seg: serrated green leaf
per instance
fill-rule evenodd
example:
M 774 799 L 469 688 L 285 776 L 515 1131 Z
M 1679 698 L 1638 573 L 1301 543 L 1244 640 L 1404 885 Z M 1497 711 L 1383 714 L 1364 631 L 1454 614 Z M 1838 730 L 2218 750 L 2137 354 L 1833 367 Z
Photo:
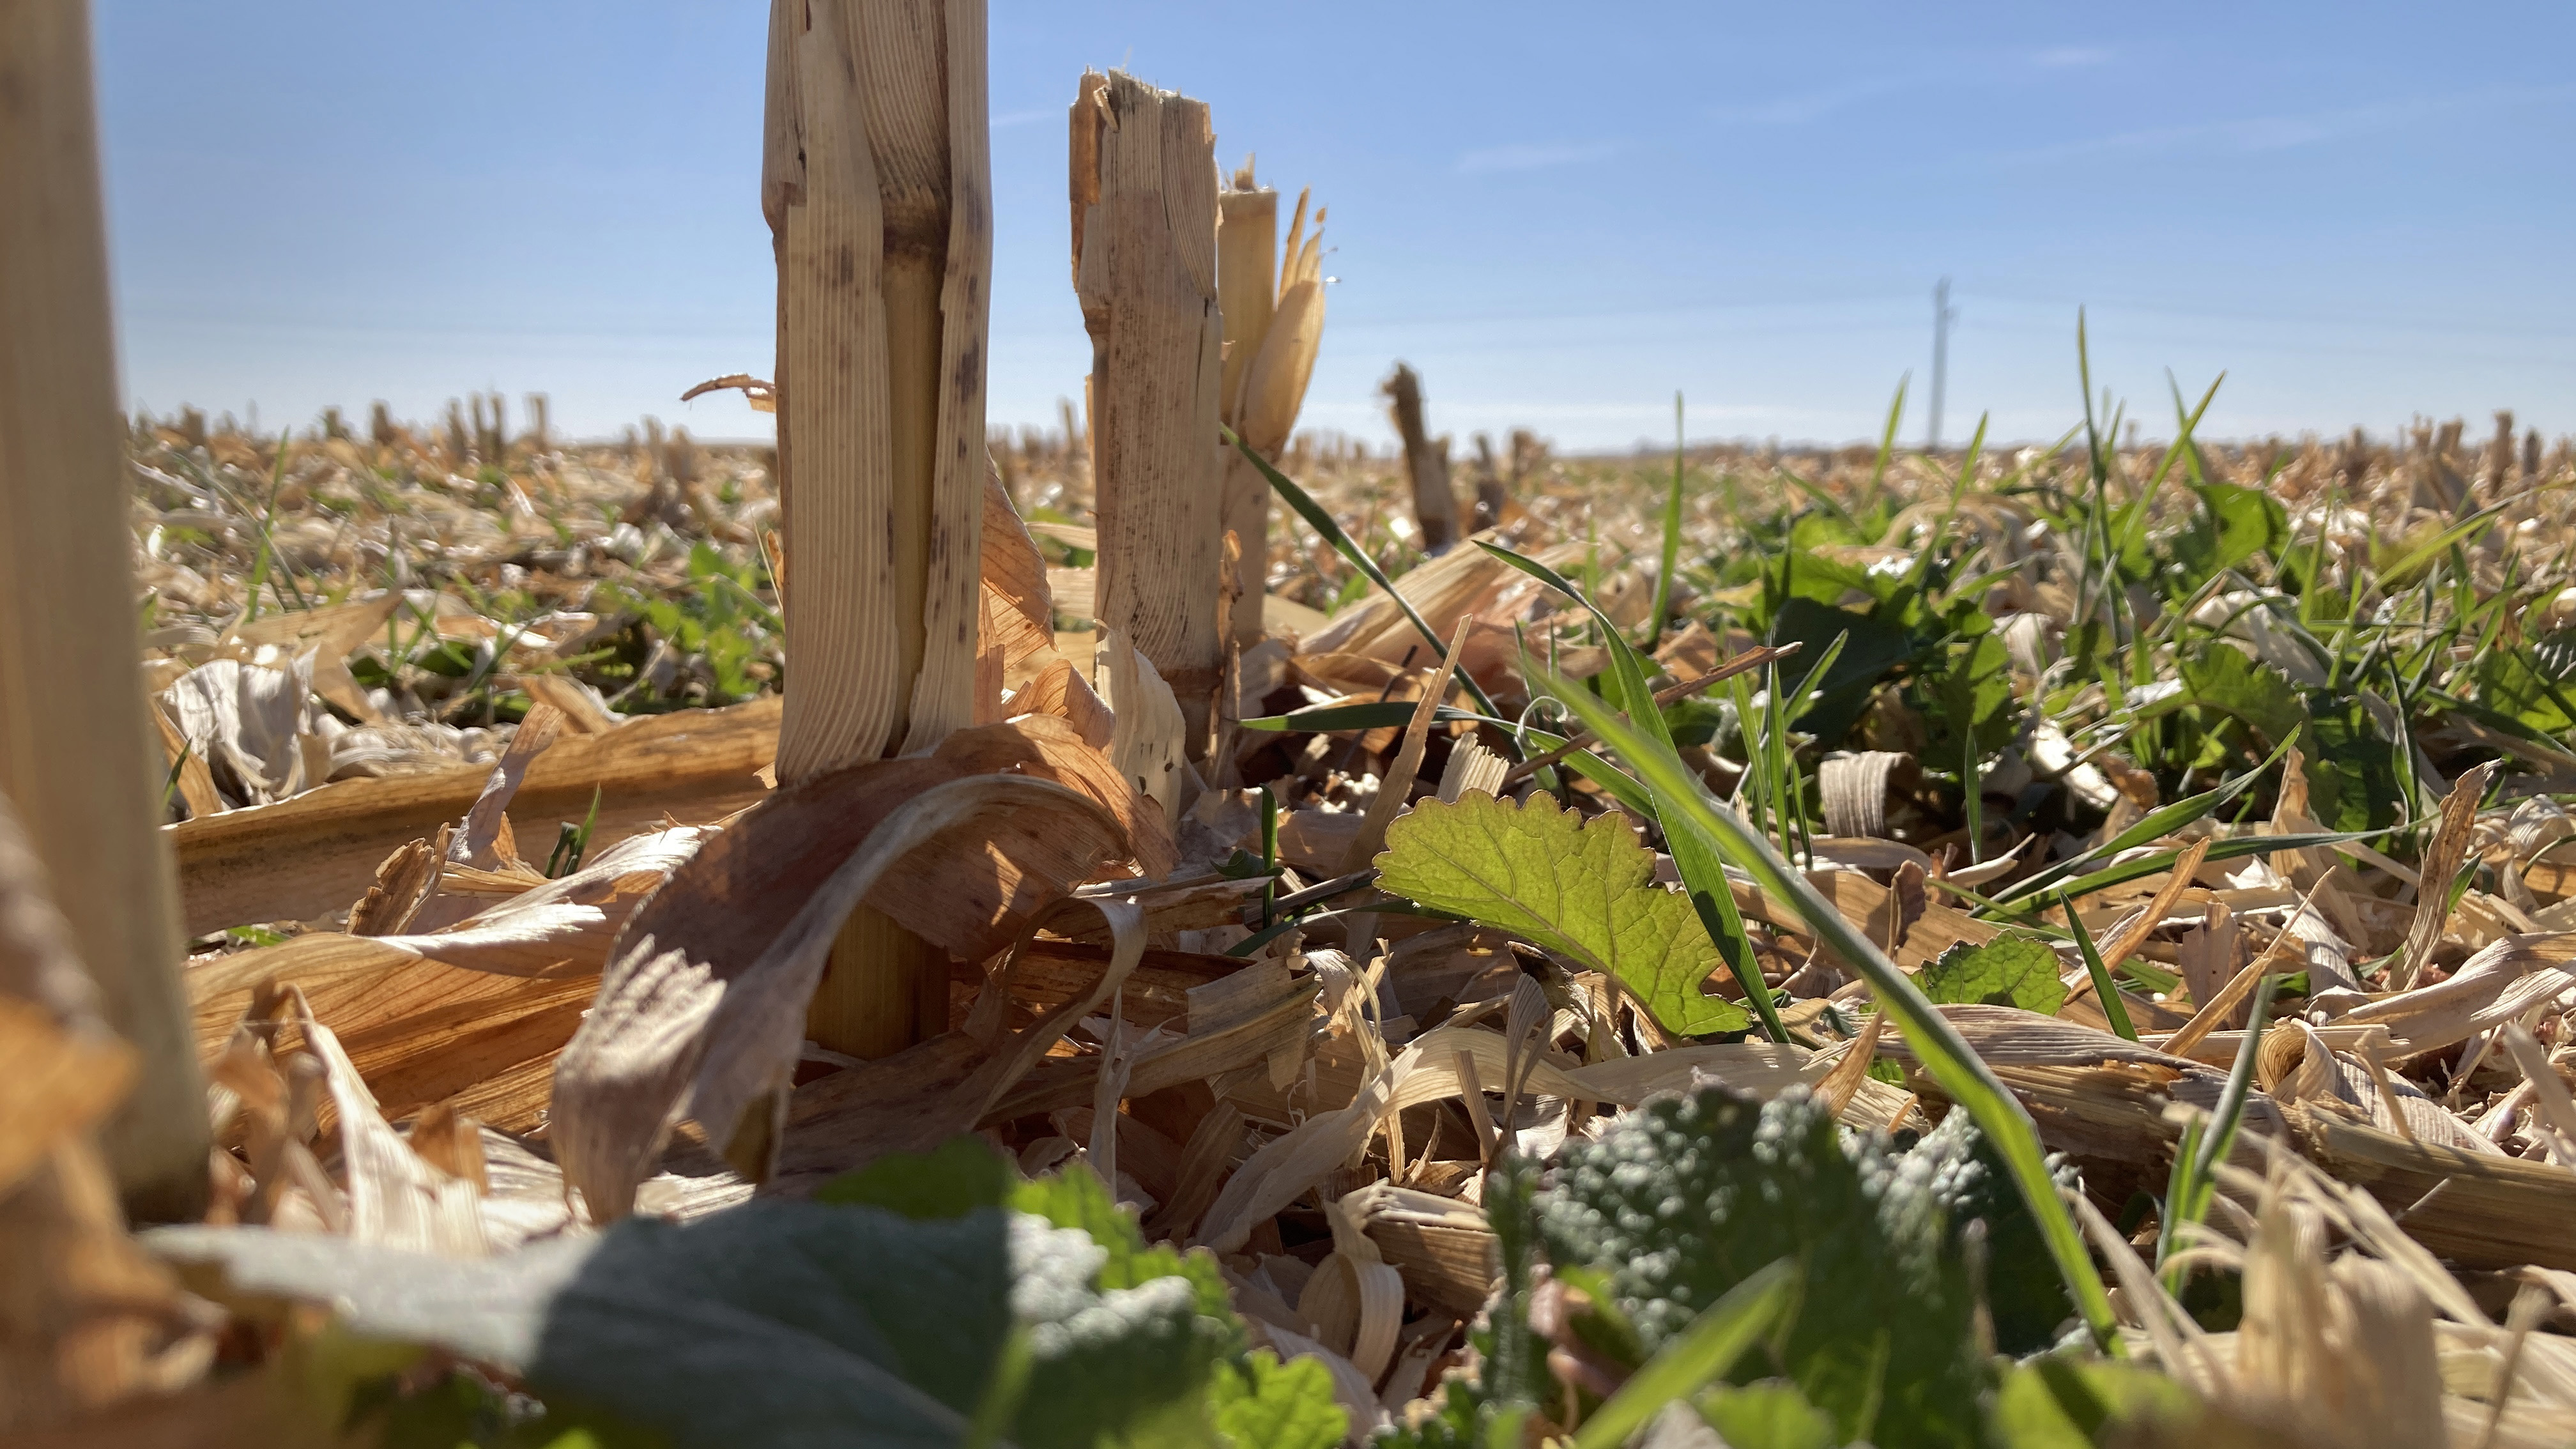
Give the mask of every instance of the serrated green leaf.
M 1588 751 L 1572 756 L 1582 770 L 1662 830 L 1680 881 L 1718 956 L 1749 1001 L 1770 1040 L 1786 1042 L 1789 1037 L 1761 974 L 1716 849 L 1693 825 L 1667 820 L 1641 788 L 1603 763 L 1596 772 Z M 1670 747 L 1673 738 L 1646 682 L 1645 666 L 1612 618 L 1560 574 L 1542 562 L 1481 540 L 1478 546 L 1567 595 L 1594 615 L 1608 648 L 1618 695 L 1633 703 L 1633 717 L 1650 737 Z M 1524 657 L 1525 673 L 1533 663 Z
M 2005 934 L 1979 947 L 1957 942 L 1922 970 L 1917 980 L 1926 998 L 1936 1004 L 2005 1004 L 2052 1017 L 2063 1004 L 2069 991 L 2060 978 L 2061 963 L 2053 949 L 2039 939 Z
M 1348 1429 L 1348 1415 L 1335 1399 L 1331 1374 L 1320 1360 L 1305 1356 L 1281 1363 L 1270 1350 L 1256 1350 L 1237 1363 L 1221 1366 L 1209 1385 L 1208 1402 L 1216 1428 L 1230 1449 L 1330 1449 L 1341 1442 Z
M 2264 748 L 2277 746 L 2308 721 L 2308 712 L 2299 690 L 2283 675 L 2230 644 L 2222 643 L 2187 653 L 2178 666 L 2186 700 L 2205 711 L 2216 711 L 2241 721 L 2259 735 Z
M 1741 1004 L 1701 994 L 1700 986 L 1720 965 L 1720 957 L 1687 897 L 1654 883 L 1654 860 L 1622 818 L 1609 814 L 1587 821 L 1538 793 L 1524 806 L 1471 792 L 1453 805 L 1427 799 L 1389 826 L 1387 850 L 1377 858 L 1381 889 L 1512 932 L 1620 980 L 1667 1030 L 1686 1035 L 1744 1030 L 1749 1020 Z

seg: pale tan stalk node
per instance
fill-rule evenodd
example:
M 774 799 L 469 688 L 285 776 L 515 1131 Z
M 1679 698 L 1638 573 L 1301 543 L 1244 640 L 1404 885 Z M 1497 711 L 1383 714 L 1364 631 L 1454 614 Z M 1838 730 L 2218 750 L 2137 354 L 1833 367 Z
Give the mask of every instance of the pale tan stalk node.
M 138 1218 L 194 1219 L 206 1202 L 209 1137 L 203 1087 L 178 978 L 180 954 L 173 865 L 157 828 L 165 763 L 135 666 L 134 587 L 110 320 L 86 7 L 75 0 L 27 0 L 0 11 L 0 785 L 23 821 L 98 991 L 104 1021 L 135 1048 L 141 1065 L 135 1085 L 102 1137 L 118 1188 Z
M 1088 383 L 1099 543 L 1097 626 L 1138 649 L 1172 690 L 1182 712 L 1189 758 L 1206 756 L 1225 656 L 1219 433 L 1223 333 L 1217 292 L 1217 175 L 1207 106 L 1124 74 L 1086 72 L 1071 112 L 1070 166 L 1074 281 L 1095 355 Z
M 985 429 L 985 366 L 992 239 L 984 7 L 975 0 L 780 0 L 772 7 L 763 197 L 778 262 L 777 416 L 780 489 L 795 582 L 784 614 L 797 671 L 783 715 L 777 775 L 783 784 L 893 753 L 925 750 L 973 718 Z M 899 1049 L 945 1023 L 944 964 L 935 952 L 863 908 L 840 935 L 811 1027 L 825 1045 L 867 1057 Z

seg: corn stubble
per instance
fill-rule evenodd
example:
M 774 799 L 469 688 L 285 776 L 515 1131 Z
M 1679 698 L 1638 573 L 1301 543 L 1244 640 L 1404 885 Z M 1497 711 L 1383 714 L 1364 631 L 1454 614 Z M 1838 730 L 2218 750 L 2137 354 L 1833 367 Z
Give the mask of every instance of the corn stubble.
M 1075 288 L 1094 350 L 1088 388 L 1099 544 L 1098 621 L 1107 647 L 1139 653 L 1178 705 L 1182 748 L 1194 760 L 1210 747 L 1227 621 L 1216 607 L 1223 575 L 1219 424 L 1225 337 L 1218 301 L 1218 182 L 1207 106 L 1125 74 L 1085 73 L 1071 115 L 1072 256 Z
M 972 719 L 980 600 L 977 561 L 984 481 L 984 359 L 990 286 L 991 215 L 982 6 L 945 0 L 889 5 L 782 0 L 773 7 L 762 198 L 778 257 L 778 448 L 788 563 L 798 583 L 781 594 L 793 648 L 817 667 L 799 674 L 781 723 L 778 778 L 787 784 L 899 750 L 924 750 Z M 861 1056 L 883 1055 L 933 1032 L 945 1021 L 945 962 L 924 944 L 864 907 L 844 928 L 811 1022 L 819 1042 Z

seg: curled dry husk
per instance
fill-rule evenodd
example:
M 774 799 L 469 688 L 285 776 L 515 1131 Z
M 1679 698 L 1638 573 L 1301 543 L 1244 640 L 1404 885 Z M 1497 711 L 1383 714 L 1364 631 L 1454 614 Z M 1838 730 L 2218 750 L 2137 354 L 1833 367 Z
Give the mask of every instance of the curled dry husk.
M 1038 778 L 973 773 L 1002 760 L 1043 769 L 1042 751 L 1009 725 L 963 730 L 930 755 L 861 764 L 781 791 L 733 823 L 628 922 L 590 1014 L 556 1066 L 553 1140 L 568 1179 L 600 1221 L 622 1216 L 680 1120 L 698 1121 L 747 1175 L 766 1178 L 776 1156 L 806 1011 L 834 932 L 856 904 L 871 899 L 905 926 L 972 959 L 1028 910 L 1128 852 L 1118 814 L 1094 796 Z M 916 849 L 944 836 L 989 842 L 981 860 L 938 851 L 944 893 L 878 892 Z

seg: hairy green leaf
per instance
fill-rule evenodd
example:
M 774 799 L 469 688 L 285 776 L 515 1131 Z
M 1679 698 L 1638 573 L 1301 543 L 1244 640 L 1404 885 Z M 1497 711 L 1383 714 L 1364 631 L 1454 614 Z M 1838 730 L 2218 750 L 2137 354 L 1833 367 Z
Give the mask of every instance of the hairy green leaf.
M 1539 1224 L 1553 1262 L 1596 1270 L 1649 1354 L 1681 1339 L 1702 1310 L 1782 1258 L 1801 1263 L 1805 1277 L 1793 1320 L 1742 1377 L 1783 1370 L 1846 1438 L 1867 1436 L 1886 1449 L 1973 1443 L 1982 1375 L 1970 1329 L 1974 1293 L 1950 1240 L 1950 1213 L 1934 1181 L 1952 1156 L 1889 1155 L 1879 1143 L 1844 1140 L 1831 1116 L 1803 1090 L 1764 1103 L 1712 1088 L 1659 1100 L 1623 1115 L 1591 1141 L 1568 1142 L 1555 1183 L 1538 1198 Z
M 1654 860 L 1622 818 L 1609 814 L 1587 821 L 1539 793 L 1524 806 L 1472 792 L 1453 805 L 1427 799 L 1389 826 L 1387 850 L 1377 858 L 1382 889 L 1512 932 L 1617 978 L 1635 993 L 1665 1029 L 1687 1035 L 1743 1030 L 1749 1019 L 1740 1004 L 1701 994 L 1700 985 L 1721 966 L 1718 954 L 1687 897 L 1654 883 Z
M 1102 1439 L 1197 1419 L 1203 1386 L 1242 1343 L 1211 1262 L 1140 1248 L 1122 1214 L 1104 1245 L 1083 1229 L 987 1205 L 944 1219 L 918 1220 L 884 1208 L 760 1200 L 686 1224 L 630 1219 L 593 1238 L 554 1240 L 500 1258 L 460 1261 L 325 1237 L 235 1227 L 166 1229 L 148 1241 L 210 1295 L 234 1301 L 289 1299 L 331 1304 L 354 1335 L 437 1347 L 518 1378 L 545 1400 L 654 1431 L 673 1445 L 953 1446 L 962 1442 L 1009 1343 L 1024 1344 L 1029 1378 L 1007 1438 L 1026 1449 L 1090 1449 Z M 1058 1179 L 1039 1193 L 1052 1215 L 1098 1223 L 1105 1193 L 1076 1181 L 1088 1171 Z
M 2045 942 L 2027 936 L 2003 935 L 1979 947 L 1957 942 L 1921 971 L 1917 981 L 1927 999 L 1936 1004 L 1980 1003 L 2012 1006 L 2044 1015 L 2054 1015 L 2069 994 L 2059 975 L 2061 965 L 2058 956 Z

